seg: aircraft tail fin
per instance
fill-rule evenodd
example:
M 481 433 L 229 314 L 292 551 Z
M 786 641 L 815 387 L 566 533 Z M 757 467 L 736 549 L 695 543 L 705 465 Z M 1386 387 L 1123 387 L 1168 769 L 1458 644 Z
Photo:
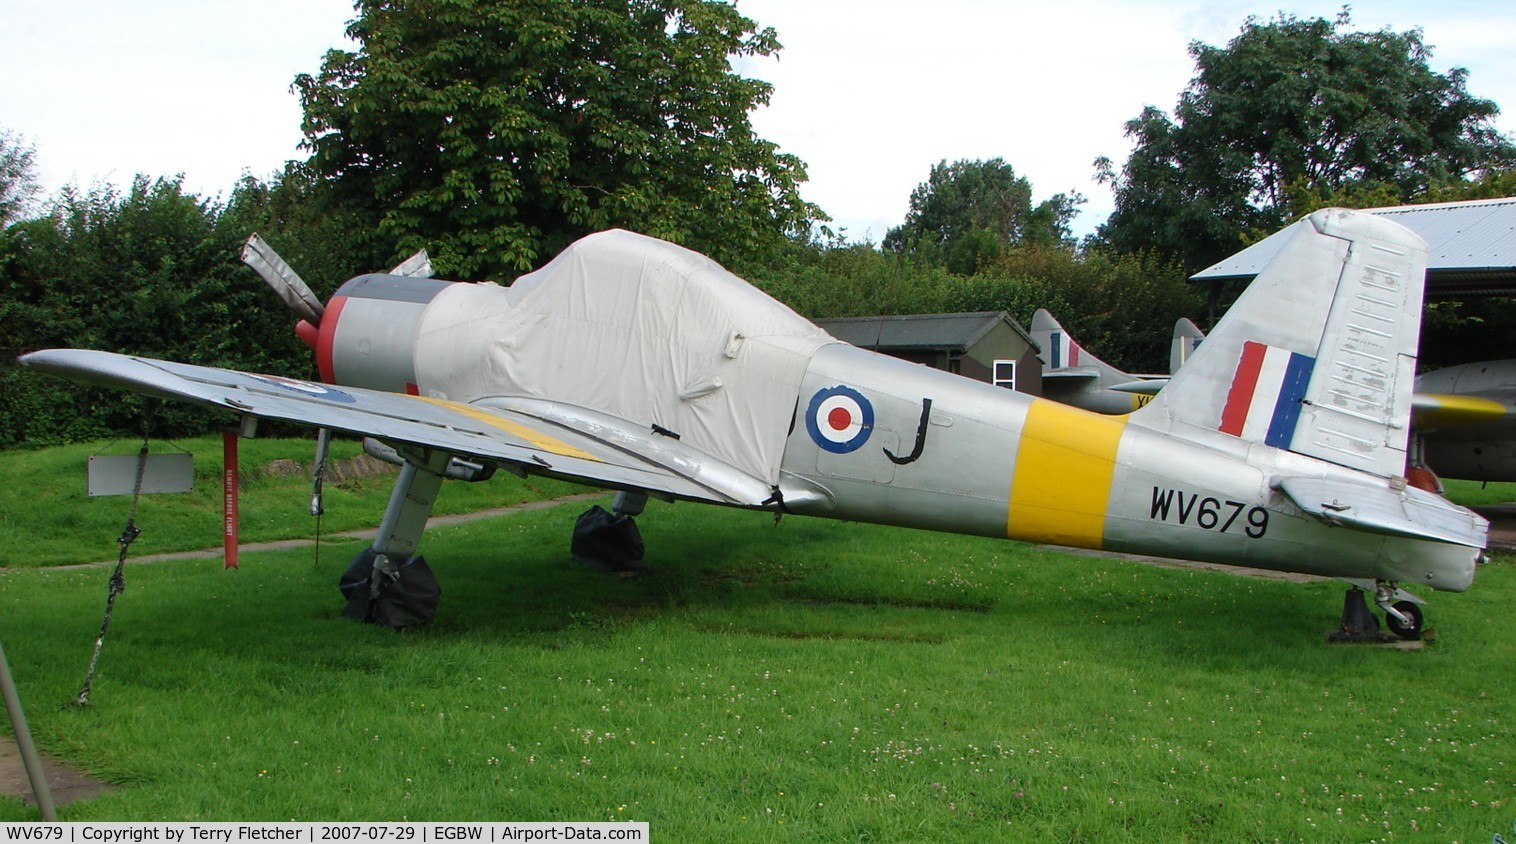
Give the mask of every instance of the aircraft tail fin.
M 1425 241 L 1401 225 L 1369 213 L 1327 208 L 1295 223 L 1284 248 L 1263 270 L 1159 395 L 1132 416 L 1131 421 L 1198 441 L 1223 435 L 1286 449 L 1384 477 L 1402 476 L 1404 470 L 1427 255 Z
M 1029 334 L 1040 350 L 1039 357 L 1046 369 L 1055 371 L 1085 369 L 1093 375 L 1106 375 L 1119 380 L 1130 380 L 1131 376 L 1103 361 L 1082 347 L 1048 310 L 1039 308 L 1034 313 Z
M 1175 322 L 1171 343 L 1170 374 L 1171 376 L 1179 370 L 1198 347 L 1205 337 L 1204 333 L 1194 322 L 1187 318 L 1181 317 Z

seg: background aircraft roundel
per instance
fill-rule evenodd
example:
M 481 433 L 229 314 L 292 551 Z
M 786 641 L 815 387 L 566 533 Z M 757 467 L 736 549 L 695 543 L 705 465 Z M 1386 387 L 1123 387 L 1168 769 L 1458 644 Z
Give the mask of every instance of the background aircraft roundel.
M 857 391 L 845 386 L 836 386 L 817 391 L 811 399 L 805 418 L 807 429 L 814 442 L 825 451 L 842 454 L 853 452 L 864 445 L 870 437 L 874 422 L 874 413 L 870 401 Z

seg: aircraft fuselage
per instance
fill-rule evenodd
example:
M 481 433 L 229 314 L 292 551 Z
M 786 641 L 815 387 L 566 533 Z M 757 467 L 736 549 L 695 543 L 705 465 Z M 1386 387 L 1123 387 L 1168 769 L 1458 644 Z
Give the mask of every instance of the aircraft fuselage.
M 1273 483 L 1278 478 L 1321 478 L 1388 496 L 1386 480 L 1315 458 L 1208 430 L 1187 429 L 1181 438 L 1131 422 L 1129 416 L 1097 414 L 839 343 L 827 343 L 812 355 L 794 401 L 794 417 L 783 445 L 779 487 L 788 511 L 802 514 L 1153 556 L 1460 590 L 1470 586 L 1481 548 L 1347 528 L 1305 513 Z M 511 310 L 506 289 L 384 276 L 354 278 L 333 298 L 315 346 L 323 380 L 472 404 L 519 391 L 499 350 L 514 341 L 503 322 Z M 436 314 L 457 314 L 458 326 L 428 310 L 432 302 L 464 296 L 468 307 L 442 307 Z M 1418 490 L 1396 490 L 1394 496 L 1430 496 Z
M 845 519 L 1071 546 L 1359 579 L 1381 579 L 1456 591 L 1469 587 L 1480 551 L 1465 546 L 1371 533 L 1330 525 L 1304 513 L 1270 484 L 1273 475 L 1321 477 L 1363 483 L 1362 474 L 1302 455 L 1247 443 L 1218 432 L 1203 445 L 1130 424 L 1126 417 L 1100 415 L 843 345 L 818 350 L 805 378 L 781 468 L 830 491 L 833 505 L 812 504 L 799 512 Z

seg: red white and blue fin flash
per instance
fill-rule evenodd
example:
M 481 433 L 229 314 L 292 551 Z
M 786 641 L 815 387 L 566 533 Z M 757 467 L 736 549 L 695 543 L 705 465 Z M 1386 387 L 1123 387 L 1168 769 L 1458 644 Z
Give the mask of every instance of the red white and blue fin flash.
M 1315 363 L 1314 357 L 1246 340 L 1224 406 L 1218 430 L 1250 441 L 1261 441 L 1273 447 L 1288 449 L 1291 444 Z
M 824 450 L 840 454 L 850 453 L 863 446 L 870 437 L 874 423 L 874 413 L 871 403 L 859 392 L 843 385 L 820 390 L 811 398 L 805 418 L 806 427 L 813 441 Z
M 1050 335 L 1050 349 L 1051 363 L 1050 368 L 1055 369 L 1079 367 L 1080 346 L 1064 331 L 1053 331 Z

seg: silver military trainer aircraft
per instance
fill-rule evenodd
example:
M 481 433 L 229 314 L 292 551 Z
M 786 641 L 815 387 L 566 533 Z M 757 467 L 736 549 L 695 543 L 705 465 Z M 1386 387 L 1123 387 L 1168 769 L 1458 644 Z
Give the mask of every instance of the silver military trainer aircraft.
M 1399 635 L 1418 636 L 1423 617 L 1402 585 L 1459 591 L 1470 587 L 1486 541 L 1487 523 L 1475 513 L 1406 484 L 1403 477 L 1425 262 L 1425 243 L 1395 222 L 1349 210 L 1313 213 L 1156 398 L 1128 416 L 1103 416 L 865 351 L 841 342 L 697 252 L 620 230 L 591 235 L 510 286 L 371 274 L 349 280 L 324 306 L 301 284 L 287 285 L 320 371 L 320 383 L 88 350 L 41 350 L 20 358 L 27 367 L 73 380 L 372 437 L 388 445 L 404 465 L 370 550 L 374 590 L 415 561 L 434 497 L 445 476 L 480 477 L 494 469 L 552 476 L 618 490 L 617 515 L 636 515 L 648 496 L 1343 578 L 1350 582 L 1344 628 L 1379 627 L 1363 600 L 1366 589 Z

